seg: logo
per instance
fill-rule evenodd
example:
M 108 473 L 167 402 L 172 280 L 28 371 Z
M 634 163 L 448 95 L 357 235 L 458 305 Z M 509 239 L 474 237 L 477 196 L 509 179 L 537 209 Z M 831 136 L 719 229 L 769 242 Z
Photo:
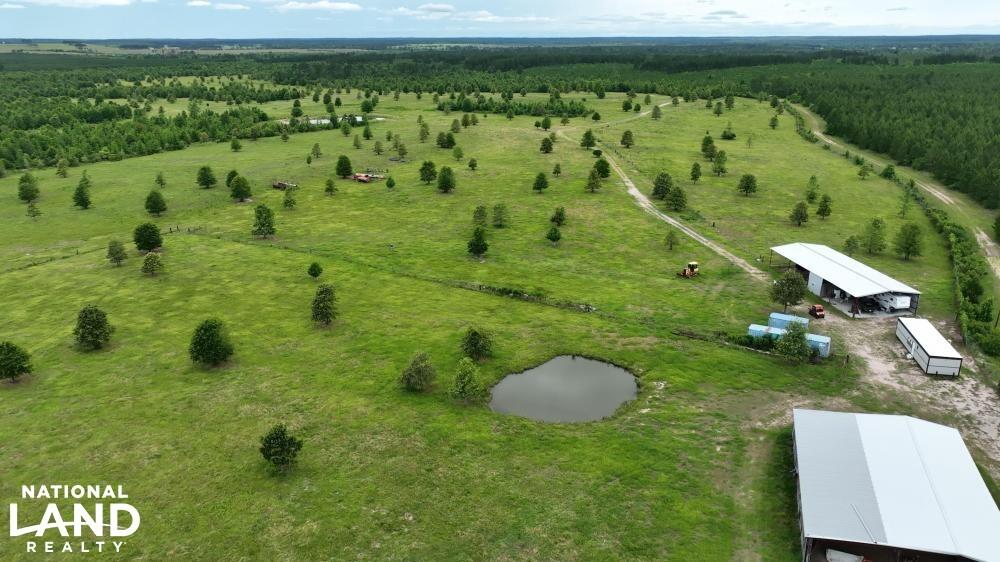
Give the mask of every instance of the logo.
M 141 519 L 137 509 L 124 500 L 130 499 L 121 485 L 21 485 L 21 502 L 9 504 L 9 525 L 11 537 L 31 537 L 25 543 L 26 553 L 86 553 L 121 552 L 127 543 L 124 539 L 137 532 Z

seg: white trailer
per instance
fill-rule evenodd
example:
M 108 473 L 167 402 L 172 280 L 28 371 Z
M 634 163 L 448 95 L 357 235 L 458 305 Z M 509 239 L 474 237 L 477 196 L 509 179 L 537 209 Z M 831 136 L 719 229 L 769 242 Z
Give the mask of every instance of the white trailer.
M 928 319 L 903 317 L 897 320 L 896 336 L 919 366 L 928 374 L 958 376 L 962 363 L 962 357 L 946 339 L 940 333 Z
M 911 306 L 911 297 L 907 295 L 891 293 L 882 293 L 874 297 L 881 308 L 888 312 L 894 312 L 898 310 L 908 310 Z

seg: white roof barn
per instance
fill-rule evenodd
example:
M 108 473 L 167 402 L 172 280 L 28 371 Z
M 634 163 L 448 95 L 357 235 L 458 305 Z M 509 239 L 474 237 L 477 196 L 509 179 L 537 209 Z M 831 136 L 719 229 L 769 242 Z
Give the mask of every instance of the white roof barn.
M 817 560 L 826 547 L 874 559 L 926 553 L 920 560 L 947 560 L 955 558 L 979 562 L 1000 562 L 1000 513 L 959 433 L 955 429 L 906 416 L 845 413 L 794 409 L 793 414 L 796 465 L 802 522 L 803 560 Z
M 825 245 L 804 243 L 792 243 L 771 248 L 776 253 L 808 271 L 815 274 L 855 297 L 863 297 L 886 293 L 921 294 L 917 290 Z

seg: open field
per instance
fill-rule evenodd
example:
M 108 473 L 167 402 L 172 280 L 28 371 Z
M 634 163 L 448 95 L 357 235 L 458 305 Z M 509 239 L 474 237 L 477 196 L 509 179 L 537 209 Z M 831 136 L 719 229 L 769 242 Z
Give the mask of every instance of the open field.
M 593 195 L 583 188 L 594 157 L 564 138 L 543 155 L 534 117 L 487 116 L 456 135 L 463 161 L 432 143 L 460 115 L 435 112 L 429 97 L 385 95 L 375 111 L 374 138 L 358 149 L 338 130 L 243 142 L 242 152 L 231 152 L 228 143 L 199 144 L 177 152 L 71 168 L 65 180 L 50 169 L 38 171 L 42 216 L 32 221 L 16 197 L 17 174 L 0 180 L 0 310 L 6 311 L 3 336 L 31 351 L 37 371 L 20 382 L 0 384 L 0 495 L 13 496 L 18 482 L 121 482 L 143 515 L 143 529 L 129 540 L 126 557 L 203 559 L 796 560 L 799 547 L 787 417 L 792 406 L 922 412 L 908 401 L 881 402 L 860 385 L 858 364 L 793 365 L 777 357 L 719 344 L 715 333 L 738 334 L 773 310 L 761 283 L 690 238 L 669 252 L 663 241 L 670 227 L 641 211 L 614 175 Z M 632 179 L 648 184 L 660 169 L 673 174 L 696 212 L 680 218 L 762 269 L 768 246 L 799 240 L 838 246 L 875 214 L 888 220 L 890 237 L 898 227 L 899 188 L 878 178 L 859 181 L 854 166 L 799 139 L 788 116 L 774 132 L 767 128 L 770 108 L 740 99 L 736 109 L 716 118 L 699 103 L 666 106 L 661 121 L 621 112 L 622 93 L 602 100 L 588 99 L 604 119 L 577 118 L 556 130 L 576 140 L 587 127 L 612 146 L 627 127 L 636 134 L 637 146 L 618 150 Z M 629 367 L 640 379 L 639 396 L 607 421 L 582 424 L 542 424 L 456 403 L 446 395 L 467 326 L 481 326 L 495 333 L 497 353 L 480 367 L 487 384 L 561 354 L 588 355 Z M 907 216 L 925 231 L 925 255 L 908 263 L 889 254 L 863 259 L 925 292 L 920 310 L 939 321 L 954 318 L 950 266 L 939 242 L 915 205 Z M 135 250 L 120 269 L 103 259 L 109 239 L 130 240 L 133 227 L 147 219 L 166 230 L 163 275 L 144 277 Z M 186 353 L 190 335 L 198 321 L 214 315 L 229 325 L 237 351 L 233 360 L 216 371 L 193 366 Z M 285 477 L 269 476 L 257 451 L 259 436 L 281 421 L 306 441 L 298 466 Z M 88 302 L 101 305 L 117 328 L 109 350 L 84 354 L 73 348 L 71 332 L 77 311 Z M 835 202 L 833 216 L 797 229 L 786 218 L 812 173 Z M 499 203 L 510 207 L 511 226 L 489 230 L 485 260 L 467 257 L 473 208 Z M 322 280 L 337 288 L 341 317 L 327 330 L 308 321 L 315 283 L 305 272 L 312 260 L 324 265 Z M 438 385 L 427 395 L 399 391 L 397 375 L 417 352 L 427 352 L 438 371 Z M 322 193 L 339 154 L 350 156 L 355 170 L 386 169 L 397 187 L 336 179 L 337 195 Z M 706 128 L 730 155 L 728 176 L 715 179 L 697 151 Z M 425 159 L 455 168 L 457 189 L 446 195 L 419 181 L 418 168 Z M 253 206 L 263 202 L 276 211 L 277 238 L 252 240 Z M 231 168 L 252 180 L 253 203 L 234 204 L 221 180 Z M 158 171 L 165 173 L 167 213 L 147 218 L 142 205 Z M 522 290 L 545 296 L 547 305 L 462 288 L 480 284 Z M 93 209 L 75 210 L 70 197 L 84 169 L 92 179 Z M 410 152 L 403 163 L 371 150 L 391 130 Z M 549 217 L 558 205 L 569 215 L 558 246 L 545 240 Z M 296 209 L 283 209 L 274 178 L 299 182 Z M 749 200 L 735 192 L 736 180 L 747 171 L 758 175 L 761 190 Z M 535 176 L 558 164 L 564 173 L 541 195 L 530 189 Z M 196 170 L 207 163 L 221 182 L 209 191 L 195 186 Z M 691 281 L 674 275 L 688 260 L 699 260 L 705 273 Z M 23 556 L 22 540 L 0 542 L 0 559 Z M 704 178 L 692 186 L 686 174 L 694 160 L 703 162 Z M 286 117 L 291 101 L 264 105 L 272 118 Z M 428 143 L 417 140 L 419 114 L 431 125 Z M 717 140 L 729 120 L 739 136 L 734 142 Z M 324 154 L 309 165 L 304 160 L 315 142 Z M 591 304 L 594 313 L 553 303 Z M 351 92 L 339 114 L 358 104 Z M 164 108 L 179 113 L 187 99 Z M 993 470 L 998 459 L 979 458 Z

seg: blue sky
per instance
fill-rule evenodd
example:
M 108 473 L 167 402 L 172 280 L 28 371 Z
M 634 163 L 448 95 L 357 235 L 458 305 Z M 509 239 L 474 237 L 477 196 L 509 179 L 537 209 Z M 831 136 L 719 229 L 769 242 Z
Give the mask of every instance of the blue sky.
M 0 37 L 109 38 L 174 37 L 178 38 L 329 37 L 693 36 L 788 35 L 900 35 L 969 33 L 1000 34 L 1000 4 L 995 0 L 750 0 L 590 0 L 422 2 L 386 0 L 0 0 Z

